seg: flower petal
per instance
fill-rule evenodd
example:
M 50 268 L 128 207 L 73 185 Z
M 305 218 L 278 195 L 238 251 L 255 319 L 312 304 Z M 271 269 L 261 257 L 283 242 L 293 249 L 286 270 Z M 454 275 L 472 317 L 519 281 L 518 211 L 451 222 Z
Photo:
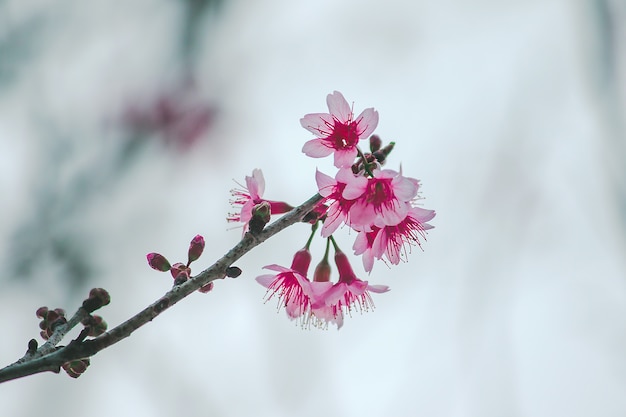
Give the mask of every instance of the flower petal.
M 325 146 L 323 140 L 319 139 L 313 139 L 306 142 L 302 148 L 302 152 L 306 154 L 307 156 L 317 158 L 325 157 L 333 153 L 333 149 Z
M 332 127 L 334 126 L 334 122 L 331 115 L 327 113 L 312 113 L 306 115 L 300 119 L 301 126 L 319 137 L 325 137 L 329 135 L 332 131 Z
M 343 123 L 346 123 L 352 119 L 352 111 L 349 104 L 342 94 L 335 90 L 332 94 L 328 94 L 327 99 L 327 103 L 329 110 L 330 114 Z
M 358 126 L 359 135 L 360 139 L 364 139 L 370 136 L 373 132 L 377 126 L 379 119 L 378 112 L 373 109 L 375 108 L 366 108 L 356 119 Z

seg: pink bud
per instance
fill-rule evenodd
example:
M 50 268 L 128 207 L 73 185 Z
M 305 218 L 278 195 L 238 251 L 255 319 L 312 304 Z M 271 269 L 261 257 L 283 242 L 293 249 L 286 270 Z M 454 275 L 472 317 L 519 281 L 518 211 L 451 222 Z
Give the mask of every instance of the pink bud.
M 176 263 L 171 267 L 170 272 L 174 280 L 174 285 L 179 285 L 185 282 L 190 278 L 191 274 L 191 269 L 185 265 L 181 263 Z
M 149 253 L 147 256 L 148 264 L 155 270 L 164 272 L 170 270 L 171 266 L 169 262 L 163 255 L 156 253 Z
M 196 260 L 200 257 L 203 251 L 205 244 L 204 238 L 200 235 L 196 235 L 192 240 L 188 252 L 188 261 L 187 265 Z
M 213 281 L 212 281 L 198 289 L 199 292 L 203 293 L 207 293 L 211 291 L 213 289 L 214 285 Z
M 329 263 L 325 257 L 317 266 L 315 270 L 314 275 L 313 282 L 326 282 L 330 281 L 331 267 Z
M 312 256 L 309 250 L 304 248 L 295 253 L 292 263 L 291 269 L 299 273 L 304 276 L 307 276 L 308 271 L 310 264 Z

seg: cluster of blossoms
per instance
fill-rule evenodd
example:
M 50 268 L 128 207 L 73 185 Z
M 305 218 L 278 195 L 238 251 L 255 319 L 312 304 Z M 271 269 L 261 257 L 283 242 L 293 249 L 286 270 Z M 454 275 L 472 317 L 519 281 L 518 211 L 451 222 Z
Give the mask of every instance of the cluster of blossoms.
M 304 144 L 302 151 L 308 156 L 318 158 L 334 155 L 335 177 L 317 171 L 316 177 L 319 193 L 323 198 L 319 204 L 305 219 L 313 224 L 312 232 L 304 248 L 296 253 L 290 268 L 273 264 L 264 267 L 276 273 L 257 277 L 257 281 L 267 289 L 267 300 L 275 296 L 290 318 L 299 320 L 303 326 L 327 327 L 330 322 L 342 327 L 344 315 L 354 310 L 366 311 L 374 306 L 369 292 L 382 293 L 389 290 L 388 286 L 370 284 L 356 276 L 345 253 L 341 251 L 332 235 L 343 224 L 357 232 L 353 248 L 355 255 L 361 255 L 365 271 L 371 272 L 376 259 L 395 265 L 406 258 L 408 250 L 415 245 L 421 247 L 421 240 L 432 226 L 427 223 L 435 216 L 435 212 L 416 206 L 420 184 L 418 180 L 402 175 L 402 170 L 381 169 L 394 145 L 394 141 L 383 147 L 381 139 L 373 133 L 378 123 L 378 113 L 372 108 L 365 109 L 356 119 L 352 109 L 341 93 L 336 91 L 326 97 L 329 113 L 306 114 L 300 121 L 302 126 L 317 136 Z M 265 184 L 261 170 L 255 169 L 251 177 L 246 177 L 246 188 L 232 192 L 235 199 L 231 202 L 242 209 L 231 216 L 227 220 L 244 223 L 244 233 L 260 231 L 271 215 L 284 213 L 292 209 L 290 204 L 263 199 Z M 321 236 L 327 239 L 325 256 L 315 269 L 312 279 L 307 278 L 312 256 L 308 248 L 321 222 Z M 328 259 L 331 242 L 334 249 L 334 259 L 339 277 L 336 282 L 330 282 L 331 268 Z M 361 141 L 369 138 L 369 152 L 365 153 L 358 147 Z

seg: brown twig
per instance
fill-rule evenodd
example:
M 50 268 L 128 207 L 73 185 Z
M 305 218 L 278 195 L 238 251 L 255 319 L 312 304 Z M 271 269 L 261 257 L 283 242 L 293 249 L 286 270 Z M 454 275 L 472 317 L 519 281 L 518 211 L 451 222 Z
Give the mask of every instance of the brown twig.
M 211 266 L 186 282 L 173 288 L 156 301 L 128 320 L 107 332 L 93 339 L 83 340 L 79 338 L 70 342 L 67 346 L 61 347 L 56 346 L 73 326 L 79 323 L 88 313 L 81 307 L 68 323 L 56 330 L 46 344 L 34 352 L 29 351 L 25 356 L 16 362 L 0 370 L 0 383 L 47 371 L 60 372 L 61 366 L 68 362 L 90 357 L 129 336 L 136 330 L 155 318 L 168 308 L 213 280 L 224 278 L 227 270 L 232 264 L 252 249 L 286 228 L 300 221 L 321 202 L 322 197 L 317 194 L 256 234 L 248 232 L 239 243 Z

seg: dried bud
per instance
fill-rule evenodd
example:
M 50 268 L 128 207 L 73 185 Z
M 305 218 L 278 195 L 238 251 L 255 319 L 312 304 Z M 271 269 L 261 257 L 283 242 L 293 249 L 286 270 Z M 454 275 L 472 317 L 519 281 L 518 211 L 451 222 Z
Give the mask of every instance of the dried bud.
M 163 255 L 156 253 L 148 253 L 147 258 L 148 264 L 154 269 L 163 272 L 170 270 L 171 266 L 169 262 Z
M 207 293 L 211 291 L 213 289 L 214 285 L 213 281 L 212 281 L 198 289 L 199 292 L 203 293 Z
M 370 149 L 371 153 L 373 153 L 377 151 L 381 148 L 382 144 L 382 141 L 378 135 L 372 135 L 369 139 L 370 145 Z
M 235 278 L 241 275 L 242 271 L 241 269 L 235 266 L 230 266 L 232 267 L 228 267 L 226 271 L 226 276 L 231 278 Z
M 89 296 L 86 300 L 83 301 L 82 308 L 86 310 L 89 314 L 90 313 L 110 303 L 110 296 L 108 292 L 104 289 L 100 288 L 95 288 L 90 291 Z
M 204 238 L 200 235 L 196 235 L 192 240 L 188 252 L 188 261 L 187 265 L 196 260 L 200 257 L 203 251 L 205 244 Z
M 91 364 L 89 358 L 85 358 L 83 359 L 76 360 L 69 362 L 67 362 L 61 366 L 71 378 L 77 378 L 86 371 L 87 367 Z
M 271 214 L 271 207 L 269 202 L 264 201 L 252 207 L 252 217 L 249 222 L 249 229 L 252 234 L 259 234 L 270 220 Z

